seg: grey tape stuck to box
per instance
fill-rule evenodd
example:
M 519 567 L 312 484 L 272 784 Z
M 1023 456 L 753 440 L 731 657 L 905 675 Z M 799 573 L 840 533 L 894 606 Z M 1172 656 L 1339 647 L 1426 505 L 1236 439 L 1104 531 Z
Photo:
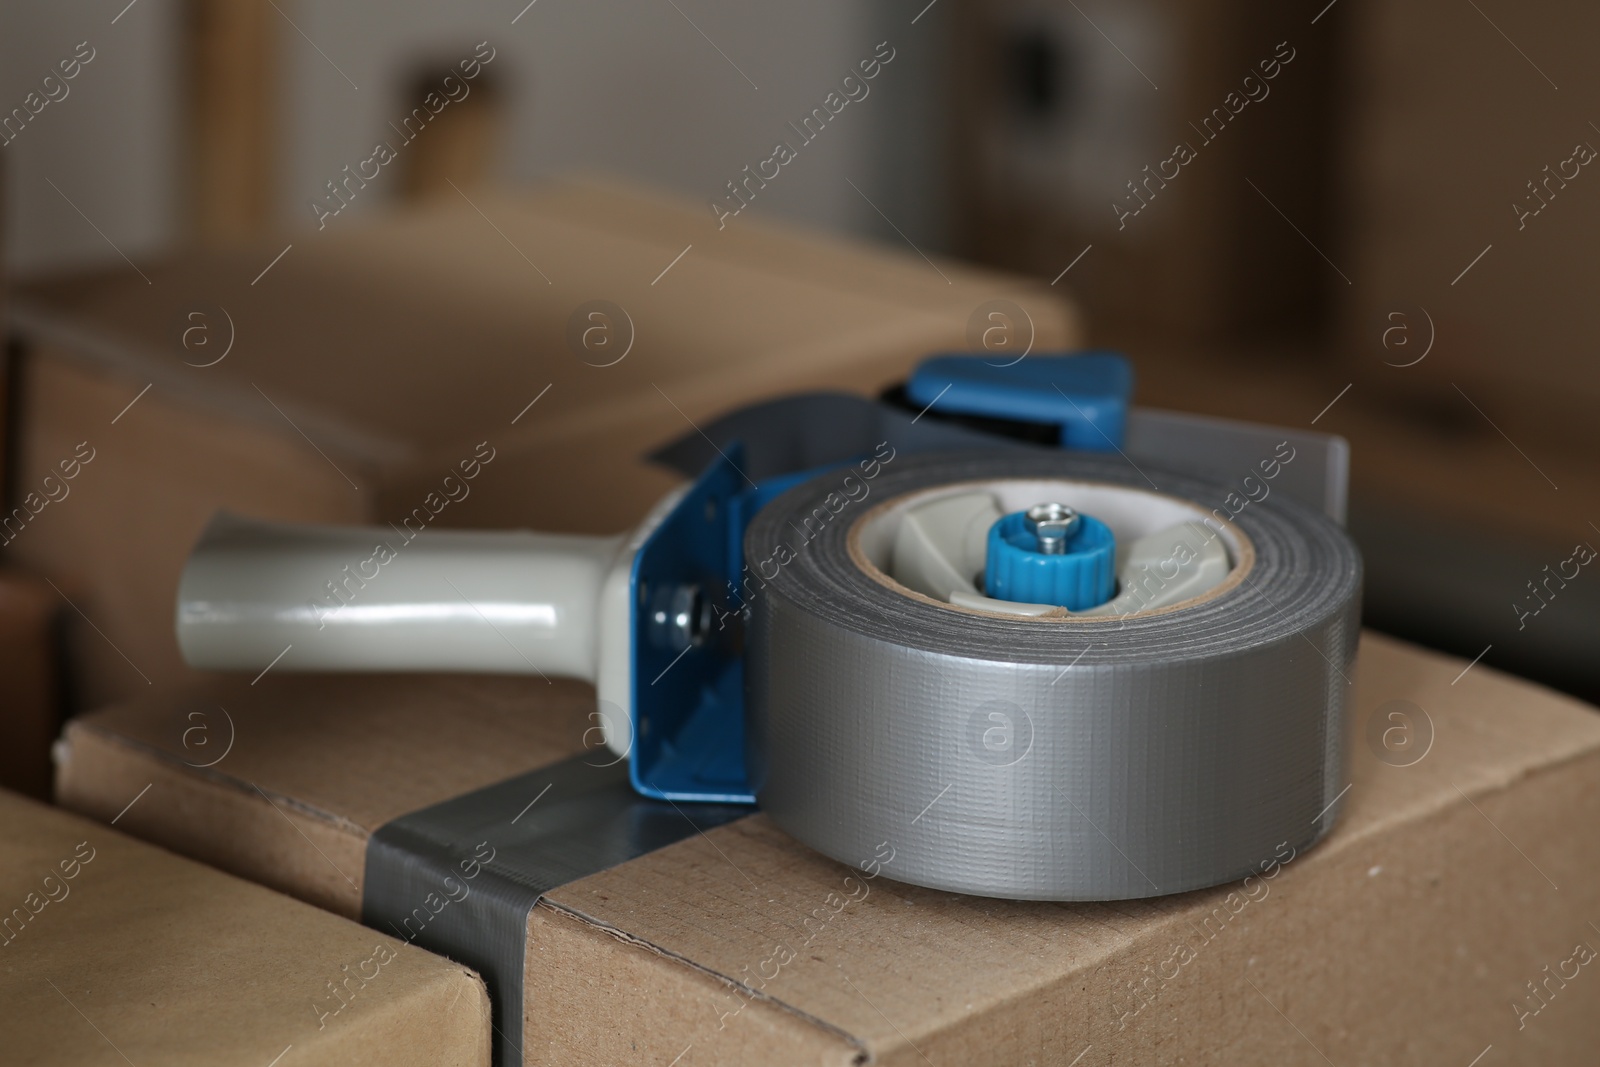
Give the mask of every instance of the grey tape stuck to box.
M 367 848 L 362 903 L 362 923 L 475 968 L 488 984 L 494 1016 L 494 1062 L 501 1067 L 523 1063 L 524 971 L 530 911 L 547 891 L 628 861 L 749 813 L 748 807 L 716 805 L 678 806 L 641 797 L 628 784 L 626 765 L 601 752 L 575 757 L 397 818 L 374 831 Z

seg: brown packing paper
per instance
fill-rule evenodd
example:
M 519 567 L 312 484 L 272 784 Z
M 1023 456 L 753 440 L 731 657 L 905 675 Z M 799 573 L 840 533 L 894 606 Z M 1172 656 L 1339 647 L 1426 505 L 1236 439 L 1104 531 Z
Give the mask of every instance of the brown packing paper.
M 1073 308 L 1043 282 L 922 260 L 914 255 L 760 224 L 707 230 L 699 208 L 614 185 L 555 183 L 522 193 L 472 192 L 366 222 L 336 218 L 321 232 L 185 254 L 145 269 L 154 285 L 121 271 L 36 282 L 20 291 L 15 309 L 26 348 L 19 375 L 23 422 L 15 428 L 20 485 L 33 486 L 85 441 L 95 457 L 72 483 L 70 498 L 48 505 L 10 550 L 57 582 L 69 575 L 86 594 L 78 604 L 105 636 L 81 625 L 71 646 L 91 705 L 132 694 L 146 684 L 185 677 L 171 633 L 172 599 L 184 557 L 218 507 L 264 518 L 340 522 L 400 520 L 485 440 L 497 457 L 466 498 L 440 514 L 440 526 L 520 526 L 613 534 L 640 518 L 677 478 L 638 462 L 644 452 L 741 403 L 803 389 L 879 390 L 929 353 L 967 347 L 969 319 L 989 301 L 1008 300 L 1031 317 L 1034 350 L 1068 347 L 1081 339 Z M 594 300 L 618 307 L 599 326 L 609 347 L 580 345 Z
M 114 829 L 0 792 L 0 907 L 7 908 L 0 932 L 0 1058 L 9 1063 L 50 1064 L 355 1064 L 480 1065 L 489 1062 L 488 998 L 477 976 L 459 966 L 285 897 L 130 839 Z
M 891 882 L 893 863 L 848 869 L 802 848 L 756 815 L 551 892 L 532 913 L 527 943 L 525 1063 L 800 1063 L 1466 1063 L 1493 1045 L 1483 1062 L 1587 1063 L 1600 1033 L 1600 981 L 1588 969 L 1537 1001 L 1527 987 L 1570 960 L 1579 941 L 1600 948 L 1600 841 L 1580 828 L 1600 818 L 1600 722 L 1589 707 L 1503 675 L 1366 634 L 1351 721 L 1352 780 L 1341 823 L 1324 844 L 1300 856 L 1263 856 L 1264 876 L 1245 884 L 1148 901 L 1099 905 L 1002 902 L 933 892 Z M 238 684 L 202 696 L 146 700 L 81 719 L 70 728 L 58 786 L 62 802 L 101 818 L 113 817 L 133 787 L 157 783 L 119 825 L 348 914 L 357 914 L 364 839 L 386 819 L 585 748 L 589 692 L 584 686 L 503 679 L 269 679 L 247 698 Z M 224 701 L 239 737 L 228 757 L 203 771 L 182 739 L 187 716 Z

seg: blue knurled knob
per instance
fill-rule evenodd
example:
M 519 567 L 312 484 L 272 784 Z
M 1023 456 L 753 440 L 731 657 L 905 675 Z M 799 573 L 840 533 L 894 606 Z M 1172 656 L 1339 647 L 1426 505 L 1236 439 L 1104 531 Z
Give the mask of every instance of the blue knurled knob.
M 1115 538 L 1110 528 L 1100 521 L 1059 505 L 1040 505 L 1029 510 L 1007 514 L 993 524 L 988 535 L 984 589 L 988 597 L 1015 602 L 1052 604 L 1079 612 L 1110 601 L 1115 592 Z

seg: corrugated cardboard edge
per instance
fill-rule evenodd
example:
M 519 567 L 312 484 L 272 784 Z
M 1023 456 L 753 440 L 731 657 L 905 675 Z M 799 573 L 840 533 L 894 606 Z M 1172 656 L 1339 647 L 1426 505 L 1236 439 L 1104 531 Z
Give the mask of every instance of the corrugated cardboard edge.
M 882 287 L 897 300 L 937 309 L 953 294 L 966 301 L 974 297 L 1050 300 L 1060 316 L 1059 325 L 1072 337 L 1081 339 L 1085 333 L 1082 312 L 1070 292 L 1028 275 L 981 266 L 960 259 L 937 257 L 942 286 L 928 274 L 929 260 L 893 245 L 875 244 L 757 214 L 724 227 L 712 226 L 716 218 L 697 203 L 604 172 L 581 172 L 554 179 L 539 188 L 539 206 L 596 229 L 652 240 L 669 249 L 691 240 L 725 262 L 756 264 L 796 278 L 834 277 L 841 288 L 853 288 L 868 280 Z M 783 243 L 788 253 L 782 264 L 770 264 L 767 253 L 773 243 Z
M 217 770 L 197 767 L 158 747 L 101 729 L 91 720 L 79 719 L 69 723 L 57 752 L 57 803 L 107 823 L 121 813 L 120 828 L 137 837 L 354 920 L 359 920 L 365 849 L 371 829 Z M 234 828 L 242 821 L 273 828 L 243 841 Z M 121 808 L 148 786 L 150 791 L 124 813 Z M 268 805 L 282 817 L 260 818 Z
M 666 1017 L 668 1031 L 683 1030 L 684 1046 L 680 1054 L 687 1063 L 705 1062 L 692 1056 L 696 1036 L 707 1028 L 706 1004 L 725 1004 L 730 996 L 747 1003 L 733 1032 L 739 1040 L 719 1046 L 719 1062 L 747 1063 L 764 1062 L 774 1046 L 786 1049 L 787 1063 L 845 1067 L 873 1062 L 873 1052 L 863 1040 L 818 1017 L 688 958 L 571 907 L 545 898 L 530 913 L 525 972 L 525 1035 L 548 1031 L 571 1010 L 599 1013 L 598 999 L 606 995 L 598 976 L 608 977 L 613 988 L 628 986 L 625 978 L 636 975 L 633 992 L 649 984 L 652 1006 Z M 598 1034 L 591 1027 L 579 1038 L 595 1055 L 594 1063 L 623 1062 L 639 1054 L 635 1042 L 624 1033 Z M 587 970 L 597 974 L 596 980 L 581 986 L 548 981 L 551 976 L 569 977 Z M 525 1049 L 524 1063 L 541 1063 L 532 1047 Z M 666 972 L 650 964 L 655 959 L 675 965 Z M 552 955 L 565 964 L 554 968 L 547 966 Z M 546 1013 L 535 1028 L 534 1013 Z M 657 1028 L 651 1037 L 665 1036 Z M 566 1063 L 566 1048 L 559 1053 Z
M 116 377 L 138 389 L 140 382 L 157 386 L 165 402 L 214 417 L 220 417 L 281 434 L 284 415 L 261 403 L 261 395 L 226 380 L 206 379 L 187 372 L 167 354 L 156 352 L 138 341 L 116 336 L 101 327 L 89 326 L 38 299 L 23 296 L 16 300 L 10 314 L 13 327 L 45 356 Z M 407 444 L 349 426 L 345 421 L 285 398 L 281 406 L 296 425 L 305 429 L 323 447 L 351 463 L 375 467 L 397 465 L 411 458 L 412 450 Z

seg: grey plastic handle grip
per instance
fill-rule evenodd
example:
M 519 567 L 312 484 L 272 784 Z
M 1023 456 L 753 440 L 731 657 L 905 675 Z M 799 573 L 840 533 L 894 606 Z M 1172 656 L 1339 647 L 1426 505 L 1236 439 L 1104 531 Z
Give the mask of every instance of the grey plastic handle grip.
M 625 536 L 608 537 L 430 529 L 416 533 L 396 527 L 362 528 L 253 521 L 221 513 L 207 527 L 182 574 L 176 613 L 177 638 L 186 662 L 201 668 L 260 670 L 274 663 L 279 670 L 462 671 L 559 675 L 595 681 L 598 671 L 601 591 L 626 554 Z

